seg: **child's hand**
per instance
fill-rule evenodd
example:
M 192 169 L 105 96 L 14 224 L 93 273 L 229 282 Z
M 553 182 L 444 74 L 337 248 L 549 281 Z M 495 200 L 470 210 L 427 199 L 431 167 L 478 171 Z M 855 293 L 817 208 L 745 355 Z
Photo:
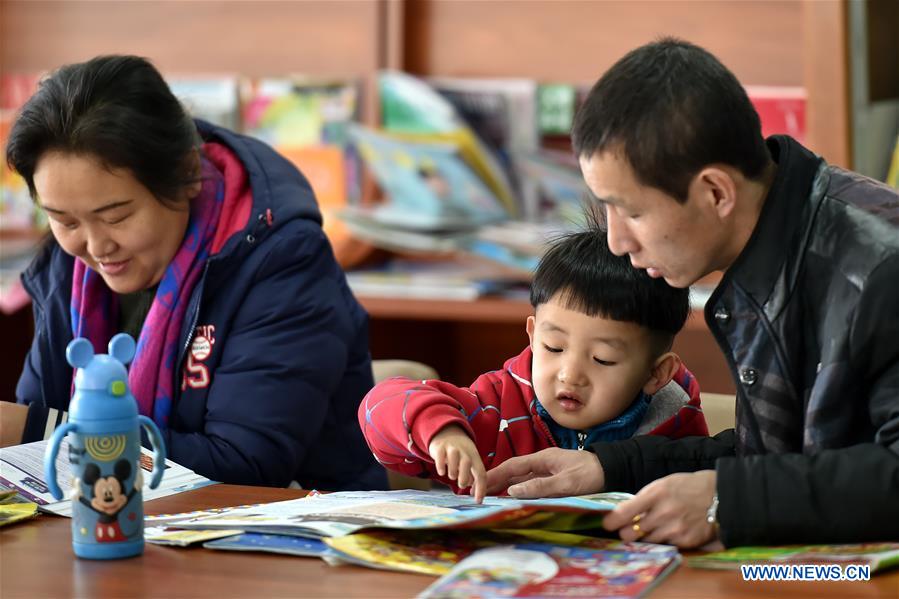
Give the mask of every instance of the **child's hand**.
M 472 487 L 472 493 L 478 503 L 482 501 L 486 491 L 486 473 L 485 468 L 474 443 L 465 430 L 457 425 L 449 425 L 438 432 L 432 439 L 429 445 L 429 454 L 435 462 L 437 473 L 441 476 L 446 476 L 457 483 L 460 488 Z

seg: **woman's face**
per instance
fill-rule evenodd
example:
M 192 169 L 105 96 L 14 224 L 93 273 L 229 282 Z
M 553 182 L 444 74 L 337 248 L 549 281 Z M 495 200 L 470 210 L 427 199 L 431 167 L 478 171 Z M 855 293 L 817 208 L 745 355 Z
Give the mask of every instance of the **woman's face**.
M 185 188 L 183 198 L 177 198 L 182 209 L 172 209 L 163 204 L 126 169 L 108 168 L 93 156 L 47 151 L 37 163 L 33 178 L 38 202 L 48 215 L 52 233 L 64 251 L 80 259 L 100 274 L 112 291 L 123 294 L 148 289 L 160 281 L 182 242 L 189 218 L 188 200 L 199 188 Z

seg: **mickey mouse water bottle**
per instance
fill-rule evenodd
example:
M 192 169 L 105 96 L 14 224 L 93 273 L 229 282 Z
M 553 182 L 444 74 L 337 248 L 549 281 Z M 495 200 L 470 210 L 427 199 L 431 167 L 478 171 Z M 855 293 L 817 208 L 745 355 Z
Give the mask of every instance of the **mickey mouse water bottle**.
M 165 460 L 165 451 L 159 430 L 149 418 L 138 414 L 137 402 L 128 387 L 126 365 L 135 355 L 135 342 L 128 334 L 118 334 L 108 343 L 109 354 L 94 355 L 91 343 L 85 338 L 74 339 L 67 347 L 66 356 L 69 364 L 78 369 L 75 381 L 75 392 L 70 404 L 68 422 L 58 427 L 52 436 L 46 450 L 44 462 L 45 475 L 50 491 L 58 501 L 64 496 L 57 483 L 56 458 L 62 438 L 69 434 L 69 458 L 72 468 L 72 528 L 74 553 L 79 557 L 94 559 L 117 559 L 141 554 L 144 548 L 140 425 L 146 428 L 155 452 L 150 488 L 156 488 L 162 478 Z

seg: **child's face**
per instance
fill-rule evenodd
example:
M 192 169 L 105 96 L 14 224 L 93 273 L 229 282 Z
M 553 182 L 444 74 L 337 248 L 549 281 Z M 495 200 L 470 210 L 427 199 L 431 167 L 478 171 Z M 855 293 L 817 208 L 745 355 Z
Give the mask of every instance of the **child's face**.
M 537 399 L 557 423 L 567 428 L 581 430 L 606 422 L 620 415 L 630 406 L 641 389 L 653 394 L 660 386 L 653 376 L 654 358 L 649 330 L 635 323 L 590 316 L 564 307 L 556 297 L 536 308 L 536 316 L 528 318 L 527 327 L 533 353 L 532 380 Z

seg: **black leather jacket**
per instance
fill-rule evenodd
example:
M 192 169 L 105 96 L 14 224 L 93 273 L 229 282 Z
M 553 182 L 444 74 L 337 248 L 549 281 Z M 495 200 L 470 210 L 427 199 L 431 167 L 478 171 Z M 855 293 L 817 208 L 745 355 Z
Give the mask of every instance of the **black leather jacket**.
M 778 170 L 753 235 L 706 304 L 705 317 L 729 363 L 737 388 L 736 428 L 714 437 L 677 440 L 639 438 L 617 443 L 599 443 L 591 447 L 604 465 L 607 489 L 633 491 L 666 474 L 714 467 L 717 471 L 718 513 L 722 541 L 728 545 L 899 540 L 899 197 L 895 190 L 856 174 L 828 165 L 789 137 L 775 136 L 767 141 Z

